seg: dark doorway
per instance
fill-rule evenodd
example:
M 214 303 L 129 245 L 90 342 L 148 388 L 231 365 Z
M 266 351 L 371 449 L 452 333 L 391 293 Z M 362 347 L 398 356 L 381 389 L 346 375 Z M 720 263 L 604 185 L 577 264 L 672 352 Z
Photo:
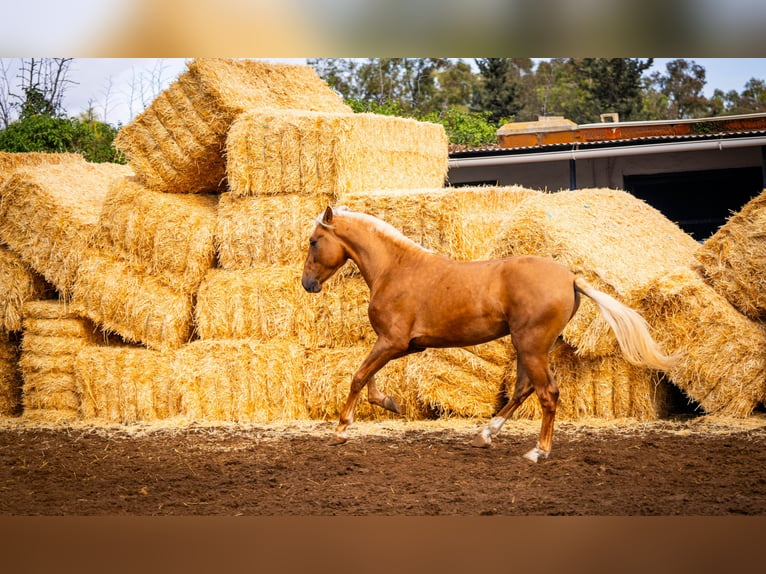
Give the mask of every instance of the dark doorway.
M 740 210 L 743 205 L 762 191 L 763 182 L 761 166 L 755 167 L 717 170 L 624 176 L 624 186 L 625 190 L 642 199 L 660 211 L 699 241 L 703 241 L 716 231 L 727 220 L 731 213 Z

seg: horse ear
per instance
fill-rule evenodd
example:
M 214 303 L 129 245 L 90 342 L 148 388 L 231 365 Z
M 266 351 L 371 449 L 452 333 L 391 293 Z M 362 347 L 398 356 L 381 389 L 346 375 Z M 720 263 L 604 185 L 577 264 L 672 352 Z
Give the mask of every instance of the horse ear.
M 332 207 L 328 206 L 323 216 L 322 221 L 325 224 L 331 224 L 333 217 L 333 211 Z

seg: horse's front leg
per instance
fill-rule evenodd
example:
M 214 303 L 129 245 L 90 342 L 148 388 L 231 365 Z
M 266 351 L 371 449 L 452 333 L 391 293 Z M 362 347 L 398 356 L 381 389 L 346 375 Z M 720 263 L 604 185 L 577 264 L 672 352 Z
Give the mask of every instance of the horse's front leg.
M 347 429 L 353 421 L 354 411 L 361 391 L 373 378 L 376 373 L 391 360 L 406 353 L 391 344 L 383 338 L 379 338 L 366 358 L 353 377 L 349 394 L 339 420 L 333 440 L 333 444 L 342 444 L 348 440 Z

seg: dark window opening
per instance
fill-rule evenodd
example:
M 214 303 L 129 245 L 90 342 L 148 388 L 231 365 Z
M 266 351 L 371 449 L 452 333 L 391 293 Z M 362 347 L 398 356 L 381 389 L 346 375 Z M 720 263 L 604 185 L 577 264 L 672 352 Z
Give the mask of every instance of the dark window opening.
M 704 241 L 726 222 L 732 212 L 738 211 L 751 199 L 762 191 L 763 179 L 761 167 L 754 167 L 717 170 L 624 176 L 624 189 L 653 206 L 699 241 Z

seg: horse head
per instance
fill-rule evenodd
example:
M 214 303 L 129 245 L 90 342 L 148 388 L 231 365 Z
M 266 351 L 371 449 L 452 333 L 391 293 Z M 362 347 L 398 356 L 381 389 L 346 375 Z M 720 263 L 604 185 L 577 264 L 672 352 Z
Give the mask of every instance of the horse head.
M 309 240 L 309 248 L 302 275 L 302 284 L 305 290 L 312 293 L 316 293 L 321 291 L 323 283 L 333 276 L 336 271 L 342 267 L 349 257 L 348 253 L 342 241 L 336 236 L 334 223 L 335 213 L 332 208 L 328 206 L 324 213 L 316 219 L 316 227 Z

